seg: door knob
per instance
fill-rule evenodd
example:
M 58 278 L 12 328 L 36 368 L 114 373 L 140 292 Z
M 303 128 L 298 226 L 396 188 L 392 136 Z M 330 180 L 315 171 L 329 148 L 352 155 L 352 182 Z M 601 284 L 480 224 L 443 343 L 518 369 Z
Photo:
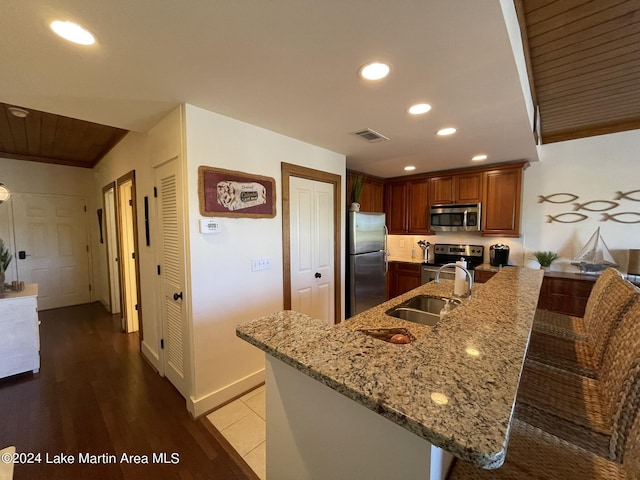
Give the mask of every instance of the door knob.
M 322 276 L 320 272 L 316 272 L 315 274 L 315 278 L 321 278 L 321 276 Z
M 176 301 L 183 298 L 183 293 L 181 292 L 179 293 L 174 293 L 173 296 L 174 301 Z

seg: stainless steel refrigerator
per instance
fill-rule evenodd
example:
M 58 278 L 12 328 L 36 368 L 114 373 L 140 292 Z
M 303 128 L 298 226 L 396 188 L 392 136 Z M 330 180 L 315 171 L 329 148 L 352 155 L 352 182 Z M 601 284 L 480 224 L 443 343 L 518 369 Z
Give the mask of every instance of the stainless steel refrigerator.
M 348 244 L 349 306 L 349 317 L 353 316 L 386 301 L 386 275 L 388 270 L 387 251 L 387 232 L 384 213 L 349 212 L 348 237 Z

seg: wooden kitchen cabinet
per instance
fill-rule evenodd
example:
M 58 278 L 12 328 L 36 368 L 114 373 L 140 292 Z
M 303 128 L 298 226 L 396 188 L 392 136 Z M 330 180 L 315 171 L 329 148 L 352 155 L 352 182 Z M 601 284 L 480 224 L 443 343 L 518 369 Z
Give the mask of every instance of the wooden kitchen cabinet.
M 384 188 L 385 205 L 384 210 L 386 214 L 386 221 L 389 234 L 404 234 L 408 233 L 408 192 L 409 186 L 407 181 L 399 182 L 387 183 Z
M 430 234 L 428 217 L 429 205 L 429 197 L 428 195 L 430 186 L 428 179 L 417 179 L 410 181 L 400 181 L 387 183 L 385 186 L 385 209 L 387 225 L 390 234 Z
M 472 173 L 455 175 L 454 177 L 455 203 L 478 203 L 482 201 L 482 194 L 483 176 L 481 172 L 476 172 Z
M 359 201 L 361 207 L 359 211 L 366 212 L 384 212 L 384 183 L 382 179 L 365 175 L 357 172 L 348 171 L 347 176 L 346 201 L 347 205 L 351 205 L 351 196 L 353 177 L 357 175 L 361 175 L 364 176 L 364 180 L 363 189 Z
M 429 198 L 430 205 L 474 203 L 481 203 L 483 179 L 482 172 L 471 172 L 473 173 L 455 174 L 456 175 L 434 177 L 429 180 L 430 197 Z
M 413 234 L 430 234 L 429 221 L 429 181 L 426 179 L 409 182 L 408 189 L 408 199 L 407 199 L 409 215 L 408 216 L 408 233 Z
M 421 265 L 417 264 L 401 262 L 389 262 L 388 283 L 388 299 L 394 298 L 415 288 L 421 285 Z
M 486 282 L 494 276 L 497 272 L 488 270 L 480 270 L 476 269 L 474 272 L 474 283 L 484 283 Z
M 387 224 L 390 234 L 431 234 L 428 214 L 430 206 L 444 204 L 467 203 L 482 203 L 481 232 L 483 236 L 493 236 L 516 237 L 520 236 L 520 216 L 522 196 L 522 178 L 527 162 L 519 162 L 501 165 L 494 165 L 489 167 L 458 170 L 454 173 L 442 174 L 422 174 L 406 177 L 398 177 L 384 182 L 384 210 L 387 216 Z
M 382 180 L 375 179 L 371 177 L 367 177 L 365 180 L 364 187 L 362 192 L 360 204 L 361 204 L 361 211 L 368 212 L 384 212 L 384 184 Z
M 516 237 L 520 236 L 520 215 L 522 180 L 523 170 L 521 166 L 516 168 L 510 168 L 490 170 L 484 173 L 484 188 L 482 204 L 482 236 L 495 236 Z
M 454 183 L 453 176 L 445 176 L 441 177 L 429 178 L 429 188 L 430 192 L 429 197 L 429 205 L 445 205 L 454 203 Z
M 538 303 L 538 308 L 568 315 L 583 317 L 588 299 L 594 284 L 597 277 L 578 275 L 568 272 L 547 272 L 544 277 Z

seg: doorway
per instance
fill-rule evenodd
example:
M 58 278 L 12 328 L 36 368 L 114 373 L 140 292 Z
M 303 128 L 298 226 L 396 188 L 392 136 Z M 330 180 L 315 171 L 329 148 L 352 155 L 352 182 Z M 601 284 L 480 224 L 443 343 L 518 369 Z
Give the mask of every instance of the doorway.
M 104 222 L 104 237 L 107 262 L 108 281 L 109 291 L 109 312 L 112 314 L 119 314 L 122 308 L 120 290 L 120 276 L 117 219 L 116 182 L 112 182 L 103 188 Z
M 140 332 L 139 341 L 142 342 L 142 334 L 139 271 L 137 219 L 136 204 L 135 171 L 131 171 L 118 179 L 116 183 L 116 205 L 118 221 L 119 243 L 119 264 L 121 284 L 120 290 L 122 309 L 122 322 L 123 330 L 127 333 Z
M 86 199 L 82 197 L 40 194 L 13 194 L 12 199 L 16 253 L 17 278 L 26 283 L 38 283 L 38 309 L 44 310 L 87 303 L 91 302 L 91 282 L 89 264 L 89 249 Z
M 283 249 L 283 281 L 284 309 L 291 309 L 294 303 L 297 308 L 306 309 L 315 316 L 322 315 L 324 320 L 330 323 L 339 323 L 341 319 L 341 221 L 341 176 L 282 162 L 282 173 L 283 218 L 282 227 Z M 310 224 L 301 210 L 306 208 L 313 219 Z M 308 265 L 304 265 L 299 261 L 303 257 L 307 258 Z M 299 253 L 305 244 L 308 255 Z M 302 228 L 303 235 L 293 232 Z M 298 218 L 302 218 L 306 225 L 302 226 Z M 333 284 L 323 282 L 323 276 Z M 311 182 L 301 182 L 297 179 L 304 179 Z M 307 287 L 302 286 L 306 281 Z
M 184 215 L 182 168 L 180 157 L 175 157 L 154 168 L 155 182 L 158 187 L 158 201 L 157 206 L 159 230 L 159 248 L 161 297 L 162 333 L 163 358 L 162 363 L 163 373 L 184 397 L 188 399 L 190 384 L 188 375 L 189 367 L 189 353 L 187 317 L 187 292 L 185 292 L 185 252 Z

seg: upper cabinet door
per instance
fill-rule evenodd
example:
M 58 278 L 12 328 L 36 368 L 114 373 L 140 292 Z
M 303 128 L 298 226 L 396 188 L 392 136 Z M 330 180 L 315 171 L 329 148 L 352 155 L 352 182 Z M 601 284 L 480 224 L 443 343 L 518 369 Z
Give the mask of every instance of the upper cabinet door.
M 385 209 L 387 225 L 390 234 L 403 234 L 407 233 L 407 222 L 408 214 L 407 210 L 408 192 L 408 182 L 395 182 L 386 184 L 384 188 L 385 198 Z
M 483 202 L 482 209 L 482 234 L 486 236 L 501 236 L 518 237 L 520 233 L 520 208 L 521 200 L 522 168 L 492 170 L 485 173 Z
M 482 181 L 483 177 L 481 172 L 475 173 L 454 175 L 455 203 L 479 203 L 482 199 Z
M 365 181 L 361 201 L 361 211 L 368 212 L 384 212 L 384 205 L 383 182 L 372 178 L 367 178 Z
M 409 182 L 409 199 L 408 206 L 409 210 L 408 229 L 409 233 L 414 234 L 430 234 L 429 223 L 429 181 L 426 179 Z
M 384 195 L 383 191 L 384 187 L 384 180 L 349 171 L 347 173 L 347 188 L 346 203 L 348 208 L 352 200 L 352 192 L 353 180 L 355 176 L 360 175 L 364 176 L 364 182 L 362 192 L 359 199 L 360 207 L 360 211 L 365 212 L 375 212 L 379 213 L 384 211 Z
M 454 183 L 453 176 L 446 176 L 444 177 L 436 177 L 429 179 L 429 205 L 445 205 L 454 203 Z

